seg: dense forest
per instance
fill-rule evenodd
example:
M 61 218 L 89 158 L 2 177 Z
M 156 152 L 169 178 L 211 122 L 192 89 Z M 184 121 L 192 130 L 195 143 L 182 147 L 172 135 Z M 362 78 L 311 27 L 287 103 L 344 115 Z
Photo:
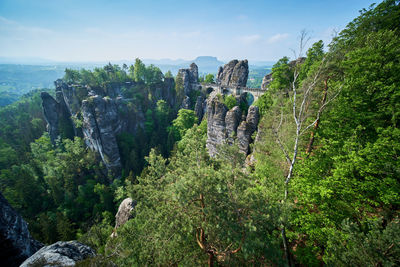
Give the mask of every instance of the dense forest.
M 122 133 L 117 138 L 123 173 L 117 178 L 107 173 L 97 154 L 86 146 L 83 138 L 67 127 L 60 127 L 60 138 L 53 142 L 46 130 L 39 91 L 33 91 L 14 103 L 0 109 L 0 191 L 29 224 L 29 229 L 34 238 L 46 244 L 62 240 L 77 239 L 95 249 L 98 256 L 80 262 L 82 266 L 220 266 L 400 266 L 400 128 L 400 4 L 398 0 L 388 0 L 364 10 L 326 46 L 322 41 L 315 42 L 306 52 L 307 34 L 303 31 L 295 58 L 283 57 L 272 67 L 272 80 L 266 92 L 253 104 L 259 108 L 261 117 L 249 156 L 240 152 L 236 142 L 221 145 L 216 156 L 210 157 L 207 148 L 207 115 L 199 122 L 193 107 L 181 109 L 184 96 L 182 81 L 175 77 L 174 86 L 176 101 L 172 104 L 157 98 L 156 88 L 163 88 L 163 82 L 172 77 L 171 73 L 164 74 L 154 65 L 145 66 L 138 58 L 132 66 L 109 65 L 91 70 L 66 70 L 62 82 L 76 85 L 83 90 L 88 87 L 104 92 L 118 85 L 127 103 L 126 115 L 143 112 L 145 121 L 142 129 L 133 134 Z M 131 197 L 136 203 L 131 219 L 113 233 L 117 209 L 122 200 Z M 228 110 L 237 105 L 246 112 L 247 108 L 230 96 L 219 96 Z M 77 112 L 73 122 L 74 129 L 78 129 L 82 123 L 81 113 Z M 213 82 L 213 75 L 202 77 L 200 81 Z M 196 102 L 197 94 L 192 94 L 191 103 Z M 93 101 L 87 96 L 79 101 Z

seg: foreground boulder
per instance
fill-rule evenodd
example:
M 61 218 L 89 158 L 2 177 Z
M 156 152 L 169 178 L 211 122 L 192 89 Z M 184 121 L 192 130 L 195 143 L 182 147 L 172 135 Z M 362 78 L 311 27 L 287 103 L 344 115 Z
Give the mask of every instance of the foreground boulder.
M 24 260 L 29 257 L 43 246 L 42 244 L 32 238 L 28 230 L 27 223 L 23 219 L 9 204 L 0 192 L 0 261 L 3 266 L 17 266 Z
M 87 246 L 76 241 L 60 241 L 53 244 L 42 248 L 29 258 L 22 263 L 21 267 L 38 266 L 74 266 L 77 262 L 85 259 L 91 257 L 95 257 L 95 251 L 91 248 Z

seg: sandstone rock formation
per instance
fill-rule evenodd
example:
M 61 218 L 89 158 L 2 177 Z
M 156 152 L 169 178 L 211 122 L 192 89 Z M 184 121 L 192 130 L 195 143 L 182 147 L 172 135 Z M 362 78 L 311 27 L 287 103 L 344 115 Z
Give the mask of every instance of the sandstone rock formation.
M 270 74 L 265 75 L 263 78 L 261 86 L 261 89 L 267 89 L 269 84 L 271 83 L 273 79 L 272 78 L 272 73 L 268 73 Z
M 200 84 L 198 82 L 198 68 L 196 64 L 192 62 L 189 69 L 179 69 L 177 76 L 177 80 L 181 80 L 182 82 L 183 89 L 185 96 L 189 96 L 192 90 L 197 90 L 200 88 Z
M 207 108 L 207 141 L 206 146 L 211 157 L 217 155 L 217 146 L 221 144 L 225 141 L 226 135 L 225 130 L 226 126 L 225 121 L 226 113 L 228 112 L 228 108 L 219 100 L 218 96 L 208 99 Z
M 0 192 L 0 261 L 3 266 L 19 266 L 20 263 L 33 254 L 43 246 L 41 243 L 33 239 L 29 233 L 27 223 L 23 219 L 9 204 Z
M 219 68 L 216 81 L 222 86 L 243 87 L 247 86 L 246 85 L 249 71 L 248 66 L 248 61 L 246 60 L 233 60 L 226 64 L 225 64 L 223 68 L 221 67 Z
M 60 129 L 62 127 L 64 136 L 69 138 L 73 137 L 74 133 L 74 128 L 72 122 L 70 118 L 70 114 L 65 103 L 60 91 L 56 91 L 57 101 L 49 94 L 46 92 L 41 93 L 43 111 L 47 122 L 47 129 L 49 133 L 51 140 L 54 144 L 56 139 L 60 136 Z
M 236 135 L 237 129 L 240 123 L 241 119 L 241 112 L 240 107 L 236 106 L 227 112 L 225 119 L 226 131 L 226 137 L 229 144 L 233 144 L 234 140 L 234 138 Z
M 56 91 L 56 100 L 47 93 L 42 93 L 43 107 L 45 117 L 48 123 L 48 130 L 53 144 L 59 136 L 70 138 L 74 136 L 84 137 L 86 145 L 94 151 L 98 152 L 105 166 L 115 177 L 119 177 L 121 170 L 121 161 L 116 139 L 117 135 L 123 132 L 132 134 L 136 134 L 139 128 L 144 128 L 145 115 L 140 105 L 135 106 L 135 112 L 130 111 L 128 107 L 128 101 L 121 96 L 121 84 L 111 84 L 105 89 L 97 87 L 93 88 L 86 86 L 65 83 L 62 79 L 55 81 Z M 158 90 L 158 94 L 159 99 L 164 99 L 171 106 L 175 105 L 174 80 L 167 78 Z M 72 122 L 79 119 L 81 125 L 78 127 Z M 125 84 L 124 86 L 134 86 L 134 84 Z
M 53 244 L 42 248 L 29 258 L 22 263 L 21 267 L 38 266 L 75 266 L 77 262 L 86 259 L 86 258 L 95 256 L 95 251 L 91 248 L 87 246 L 76 241 L 60 241 Z
M 197 97 L 195 105 L 194 110 L 198 119 L 198 123 L 199 125 L 202 120 L 205 112 L 205 104 L 206 106 L 205 97 L 202 95 L 201 95 Z
M 246 155 L 249 153 L 249 144 L 253 141 L 251 137 L 256 130 L 259 122 L 259 111 L 257 106 L 251 106 L 248 110 L 247 118 L 243 119 L 240 108 L 236 106 L 229 110 L 221 101 L 217 95 L 208 100 L 207 116 L 208 120 L 207 135 L 207 141 L 206 145 L 210 156 L 214 156 L 218 154 L 218 146 L 225 143 L 233 144 L 236 139 L 237 141 L 240 151 Z
M 115 237 L 116 235 L 116 229 L 120 227 L 126 223 L 129 219 L 133 218 L 132 212 L 134 209 L 136 205 L 136 201 L 134 201 L 130 198 L 125 198 L 121 203 L 118 209 L 118 211 L 115 217 L 116 219 L 115 223 L 115 227 L 111 237 Z

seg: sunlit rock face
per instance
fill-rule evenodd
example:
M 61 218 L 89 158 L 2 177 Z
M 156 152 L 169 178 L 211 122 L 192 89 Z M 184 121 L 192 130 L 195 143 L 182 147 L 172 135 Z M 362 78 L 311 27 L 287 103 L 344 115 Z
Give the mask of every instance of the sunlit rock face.
M 33 254 L 44 245 L 33 239 L 29 233 L 27 223 L 23 219 L 9 204 L 0 192 L 0 261 L 3 266 L 19 266 L 20 263 Z
M 89 257 L 93 257 L 96 255 L 94 250 L 90 247 L 76 241 L 60 241 L 50 245 L 42 248 L 22 263 L 20 267 L 39 266 L 75 266 L 78 261 L 81 261 Z
M 116 230 L 123 225 L 130 219 L 134 217 L 132 213 L 136 205 L 136 201 L 135 201 L 130 198 L 125 198 L 121 203 L 118 209 L 118 211 L 115 217 L 116 218 L 115 223 L 115 227 L 111 237 L 115 237 L 116 235 Z
M 233 60 L 228 63 L 223 66 L 225 67 L 220 67 L 218 71 L 217 78 L 216 82 L 222 86 L 233 87 L 245 87 L 247 82 L 249 72 L 248 61 L 246 60 Z
M 218 146 L 226 143 L 228 144 L 232 144 L 236 141 L 240 151 L 246 155 L 249 154 L 249 145 L 253 142 L 252 137 L 253 134 L 257 129 L 259 121 L 259 112 L 258 107 L 254 106 L 249 107 L 246 118 L 242 118 L 242 113 L 239 107 L 235 106 L 230 110 L 222 103 L 218 96 L 209 99 L 207 106 L 207 118 L 208 122 L 207 127 L 207 141 L 206 145 L 210 156 L 216 156 L 218 153 Z
M 141 105 L 135 105 L 133 109 L 129 99 L 126 99 L 121 95 L 122 87 L 130 88 L 136 85 L 134 83 L 120 84 L 110 84 L 105 88 L 96 87 L 92 88 L 86 85 L 76 84 L 69 84 L 60 79 L 55 81 L 56 91 L 56 99 L 44 91 L 41 95 L 43 102 L 43 111 L 48 124 L 47 128 L 51 139 L 54 144 L 59 137 L 72 139 L 75 136 L 83 137 L 87 146 L 98 153 L 107 170 L 113 177 L 117 178 L 120 176 L 122 167 L 117 141 L 117 136 L 123 132 L 135 135 L 140 129 L 144 129 L 145 115 Z M 170 107 L 174 107 L 176 103 L 175 83 L 173 78 L 165 78 L 163 82 L 156 86 L 151 93 L 155 101 L 160 100 L 165 100 Z M 190 75 L 198 77 L 197 68 L 193 66 Z M 80 121 L 79 127 L 73 122 Z

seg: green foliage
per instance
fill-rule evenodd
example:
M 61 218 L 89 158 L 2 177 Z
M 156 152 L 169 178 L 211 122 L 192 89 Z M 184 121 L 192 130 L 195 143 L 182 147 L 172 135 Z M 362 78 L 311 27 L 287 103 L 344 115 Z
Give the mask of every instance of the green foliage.
M 131 220 L 118 231 L 117 243 L 121 245 L 119 254 L 124 256 L 115 258 L 116 264 L 127 266 L 139 266 L 147 264 L 160 265 L 168 265 L 181 264 L 185 266 L 201 265 L 207 263 L 207 253 L 200 248 L 196 240 L 196 234 L 203 230 L 206 236 L 201 242 L 207 246 L 213 246 L 218 252 L 227 252 L 214 260 L 232 266 L 241 265 L 248 261 L 271 264 L 279 264 L 281 256 L 276 242 L 273 237 L 274 217 L 270 217 L 272 210 L 252 189 L 256 187 L 252 180 L 247 178 L 241 170 L 241 164 L 243 159 L 237 147 L 232 147 L 233 151 L 227 153 L 242 160 L 234 160 L 230 157 L 219 159 L 210 159 L 205 147 L 206 131 L 201 127 L 196 126 L 188 130 L 179 144 L 183 143 L 167 167 L 166 160 L 152 151 L 147 159 L 149 166 L 138 180 L 139 183 L 131 188 L 132 196 L 138 200 L 138 204 L 135 209 L 135 218 Z M 240 252 L 233 254 L 228 253 L 240 247 Z
M 145 81 L 146 69 L 145 64 L 138 58 L 135 59 L 134 72 L 134 80 L 137 82 L 143 82 Z
M 186 131 L 192 127 L 197 121 L 198 120 L 194 111 L 185 109 L 180 109 L 178 112 L 178 117 L 174 120 L 173 120 L 172 124 L 168 129 L 169 132 L 173 135 L 174 139 L 174 140 L 179 141 L 185 135 Z
M 228 95 L 224 97 L 224 103 L 228 108 L 229 110 L 233 108 L 235 106 L 237 106 L 237 101 L 235 97 L 231 95 Z
M 272 72 L 272 81 L 269 85 L 269 89 L 273 91 L 274 92 L 278 91 L 282 91 L 286 92 L 289 90 L 291 82 L 293 81 L 293 70 L 289 65 L 289 59 L 288 57 L 284 57 L 280 59 L 279 59 L 277 63 L 273 65 Z
M 168 70 L 165 74 L 165 78 L 173 78 L 173 76 L 170 70 Z
M 213 74 L 207 74 L 205 77 L 204 82 L 207 83 L 214 83 L 214 78 L 215 78 Z

